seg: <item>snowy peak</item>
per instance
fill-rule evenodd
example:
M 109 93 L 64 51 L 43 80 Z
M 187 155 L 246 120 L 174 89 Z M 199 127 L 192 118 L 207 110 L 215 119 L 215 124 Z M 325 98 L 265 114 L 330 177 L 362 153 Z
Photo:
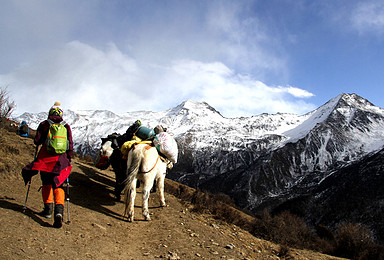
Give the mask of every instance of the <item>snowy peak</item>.
M 344 106 L 352 107 L 363 110 L 367 111 L 373 108 L 376 110 L 377 106 L 376 108 L 372 103 L 356 94 L 346 94 L 344 93 L 338 96 L 339 99 L 338 106 L 339 107 L 346 107 Z
M 215 109 L 205 102 L 199 102 L 191 100 L 188 100 L 181 103 L 181 104 L 174 108 L 170 110 L 167 114 L 167 116 L 178 115 L 182 114 L 183 115 L 188 115 L 209 116 L 207 117 L 213 116 L 217 117 L 218 116 L 222 117 L 220 113 Z
M 181 106 L 185 109 L 188 110 L 199 110 L 207 108 L 205 107 L 210 107 L 207 103 L 203 102 L 199 102 L 192 100 L 188 100 L 183 102 L 182 102 Z
M 369 112 L 378 113 L 382 113 L 383 109 L 377 107 L 367 100 L 361 97 L 356 94 L 347 94 L 343 93 L 334 98 L 330 100 L 325 104 L 309 114 L 311 114 L 309 120 L 313 121 L 317 123 L 320 123 L 326 120 L 335 113 L 348 114 L 350 113 L 347 111 L 354 111 L 359 110 Z
M 289 138 L 289 142 L 294 142 L 306 136 L 316 125 L 321 123 L 328 119 L 330 115 L 331 115 L 338 103 L 342 95 L 340 95 L 337 97 L 332 99 L 322 106 L 315 110 L 307 114 L 307 118 L 303 123 L 292 129 L 285 132 L 284 135 L 288 137 Z
M 361 128 L 374 126 L 376 123 L 381 124 L 384 116 L 384 109 L 373 105 L 372 103 L 365 99 L 355 94 L 341 94 L 337 103 L 329 117 L 325 123 L 332 124 L 337 124 L 342 125 L 346 127 L 354 127 L 358 126 Z
M 89 117 L 94 118 L 114 118 L 119 117 L 116 114 L 110 111 L 106 110 L 95 110 L 93 111 L 87 111 L 85 112 L 89 112 Z
M 374 106 L 372 103 L 356 94 L 347 94 L 343 93 L 332 99 L 322 106 L 306 115 L 307 119 L 301 124 L 296 127 L 285 132 L 283 134 L 289 138 L 289 142 L 294 142 L 306 136 L 313 129 L 317 126 L 322 124 L 326 125 L 330 124 L 342 126 L 342 125 L 346 126 L 353 122 L 356 124 L 371 124 L 372 120 L 367 118 L 369 114 L 373 115 L 374 121 L 378 120 L 381 121 L 384 114 L 384 109 Z M 377 123 L 381 125 L 382 121 Z M 356 120 L 360 120 L 360 122 L 356 122 Z
M 167 111 L 164 118 L 160 120 L 162 122 L 173 128 L 176 135 L 183 135 L 191 130 L 201 132 L 207 130 L 209 131 L 214 125 L 226 125 L 226 120 L 221 114 L 208 104 L 204 102 L 198 102 L 189 100 L 182 103 L 176 107 Z
M 335 108 L 335 113 L 343 114 L 345 118 L 349 118 L 348 122 L 349 121 L 351 121 L 355 115 L 355 113 L 359 111 L 362 112 L 372 114 L 377 114 L 383 116 L 384 116 L 384 109 L 383 109 L 372 104 L 372 103 L 365 99 L 355 94 L 343 94 L 339 95 L 340 98 L 336 107 Z

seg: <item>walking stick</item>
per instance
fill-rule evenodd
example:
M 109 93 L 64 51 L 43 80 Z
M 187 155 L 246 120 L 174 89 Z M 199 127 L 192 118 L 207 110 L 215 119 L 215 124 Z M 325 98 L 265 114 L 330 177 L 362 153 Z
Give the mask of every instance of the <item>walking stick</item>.
M 31 184 L 31 180 L 29 180 L 28 185 L 27 193 L 26 195 L 25 202 L 23 208 L 23 212 L 25 212 L 27 208 L 26 206 L 29 193 Z M 35 161 L 37 156 L 38 146 L 36 146 L 34 157 L 34 161 Z
M 67 204 L 67 220 L 66 224 L 69 224 L 70 222 L 70 218 L 69 203 L 69 199 L 70 201 L 69 194 L 69 176 L 67 179 L 67 194 L 66 198 Z
M 25 202 L 23 208 L 23 212 L 25 212 L 27 208 L 26 206 L 29 193 L 30 190 L 31 180 L 29 180 L 28 185 L 27 194 L 26 195 Z

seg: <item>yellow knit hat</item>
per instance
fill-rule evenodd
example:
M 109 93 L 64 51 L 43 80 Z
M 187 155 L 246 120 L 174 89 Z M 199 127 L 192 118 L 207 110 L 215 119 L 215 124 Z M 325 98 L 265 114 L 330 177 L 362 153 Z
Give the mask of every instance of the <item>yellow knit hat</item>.
M 61 103 L 62 102 L 56 101 L 52 107 L 51 107 L 49 111 L 49 115 L 56 115 L 62 117 L 63 113 L 63 111 L 60 107 Z

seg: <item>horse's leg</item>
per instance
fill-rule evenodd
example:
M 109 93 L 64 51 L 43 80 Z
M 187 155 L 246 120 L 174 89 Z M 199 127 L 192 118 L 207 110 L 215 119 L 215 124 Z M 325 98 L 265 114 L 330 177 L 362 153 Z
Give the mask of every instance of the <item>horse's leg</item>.
M 142 201 L 143 199 L 142 209 L 142 213 L 144 217 L 147 221 L 151 220 L 148 207 L 148 203 L 150 194 L 150 191 L 153 185 L 153 180 L 149 180 L 152 178 L 146 179 L 144 179 L 143 192 L 143 196 Z M 153 173 L 148 173 L 151 174 Z M 147 177 L 149 177 L 148 175 Z
M 128 193 L 129 191 L 129 196 L 128 215 L 128 220 L 129 222 L 133 222 L 134 220 L 134 205 L 136 194 L 136 185 L 137 179 L 133 180 L 130 187 L 129 188 Z
M 164 175 L 163 173 L 161 177 L 157 179 L 156 184 L 157 182 L 157 189 L 159 190 L 160 198 L 160 203 L 161 207 L 165 207 L 166 205 L 164 193 L 164 187 L 165 173 Z
M 114 193 L 116 198 L 116 201 L 120 201 L 121 195 L 121 193 L 125 187 L 125 183 L 124 182 L 126 179 L 126 169 L 124 172 L 122 168 L 118 168 L 114 170 L 115 172 L 115 189 Z

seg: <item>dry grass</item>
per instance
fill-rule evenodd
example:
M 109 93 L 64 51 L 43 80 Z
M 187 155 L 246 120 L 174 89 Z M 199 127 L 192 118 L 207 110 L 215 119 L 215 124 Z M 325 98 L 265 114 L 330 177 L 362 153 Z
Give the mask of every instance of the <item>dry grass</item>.
M 33 156 L 34 147 L 33 142 L 31 138 L 25 138 L 21 137 L 16 134 L 16 129 L 10 126 L 10 121 L 2 120 L 0 131 L 0 142 L 1 146 L 0 153 L 1 160 L 0 165 L 0 170 L 10 173 L 2 178 L 5 178 L 14 180 L 17 179 L 21 179 L 21 174 L 20 169 L 30 162 L 31 155 Z

